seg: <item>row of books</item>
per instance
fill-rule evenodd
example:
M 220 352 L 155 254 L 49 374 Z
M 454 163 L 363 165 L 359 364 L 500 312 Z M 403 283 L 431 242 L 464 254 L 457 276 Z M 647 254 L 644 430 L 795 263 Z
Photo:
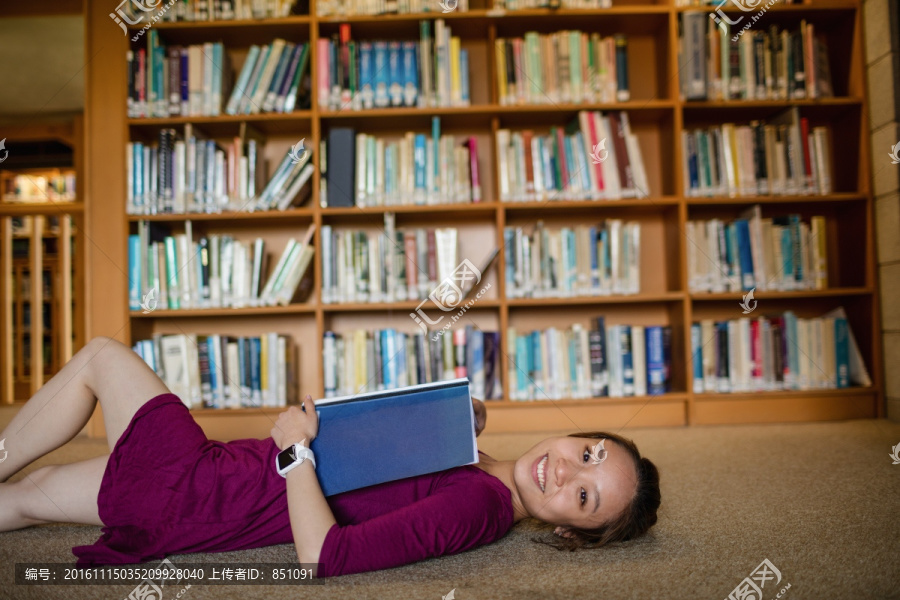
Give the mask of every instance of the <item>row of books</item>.
M 131 214 L 152 214 L 217 213 L 228 211 L 284 210 L 309 198 L 314 167 L 310 160 L 312 151 L 298 143 L 288 151 L 265 186 L 260 185 L 262 172 L 260 147 L 255 139 L 247 139 L 244 131 L 223 148 L 214 140 L 206 137 L 190 124 L 186 124 L 183 137 L 173 128 L 160 129 L 156 145 L 147 145 L 141 142 L 131 142 L 126 145 L 126 213 Z
M 166 22 L 187 21 L 206 21 L 281 18 L 291 15 L 299 4 L 298 0 L 181 0 L 174 3 L 156 3 L 162 13 L 158 19 Z M 147 10 L 149 3 L 131 0 L 118 4 L 117 12 L 121 11 L 129 18 L 128 23 L 134 25 L 149 21 L 156 14 Z
M 289 336 L 272 332 L 256 336 L 244 337 L 215 334 L 211 335 L 187 334 L 164 335 L 156 334 L 150 339 L 139 340 L 133 346 L 134 351 L 159 375 L 171 392 L 177 395 L 189 409 L 212 408 L 283 407 L 297 402 L 298 379 L 297 375 L 298 349 Z
M 424 332 L 405 333 L 389 328 L 371 331 L 360 329 L 341 334 L 326 330 L 323 340 L 323 357 L 325 398 L 368 392 L 393 389 L 410 385 L 469 377 L 471 396 L 484 400 L 503 398 L 500 371 L 500 332 L 483 331 L 470 325 L 454 330 L 451 335 L 430 335 Z
M 621 294 L 635 294 L 640 292 L 640 224 L 636 222 L 624 222 L 619 219 L 609 219 L 595 226 L 582 225 L 555 229 L 546 228 L 540 219 L 529 234 L 523 228 L 507 226 L 504 230 L 504 247 L 506 254 L 506 284 L 507 296 L 512 298 L 531 297 L 537 298 Z
M 224 95 L 230 87 L 230 75 L 229 58 L 221 42 L 212 42 L 187 46 L 173 45 L 167 47 L 160 44 L 158 32 L 151 28 L 147 34 L 146 48 L 126 51 L 128 81 L 127 112 L 129 118 L 184 116 L 218 116 L 221 112 Z
M 675 7 L 701 6 L 717 6 L 722 5 L 722 0 L 675 0 Z M 797 4 L 802 4 L 804 0 L 770 0 L 771 5 L 784 4 L 784 5 Z M 730 6 L 726 5 L 725 8 L 735 10 Z M 738 8 L 747 11 L 744 8 L 739 6 Z M 754 14 L 759 10 L 753 10 Z M 749 8 L 749 4 L 745 4 Z
M 454 37 L 443 19 L 436 19 L 432 30 L 432 22 L 427 20 L 420 21 L 420 41 L 396 40 L 358 41 L 351 39 L 350 24 L 340 24 L 339 33 L 329 38 L 319 38 L 317 50 L 318 70 L 318 102 L 320 109 L 333 111 L 396 107 L 433 107 L 466 106 L 470 104 L 468 51 L 461 48 L 460 37 Z
M 129 308 L 149 312 L 159 307 L 171 310 L 228 307 L 234 308 L 281 305 L 287 305 L 297 296 L 309 293 L 312 283 L 307 275 L 314 251 L 312 239 L 315 225 L 311 225 L 302 239 L 290 238 L 267 278 L 269 262 L 265 239 L 257 238 L 253 242 L 236 240 L 230 235 L 211 234 L 194 241 L 191 221 L 185 221 L 185 232 L 173 235 L 158 223 L 139 221 L 137 234 L 129 235 L 128 246 L 129 268 Z
M 322 300 L 323 304 L 362 302 L 389 302 L 425 299 L 435 287 L 453 273 L 459 264 L 458 233 L 455 228 L 412 228 L 398 231 L 395 227 L 393 215 L 386 215 L 384 231 L 335 230 L 329 225 L 322 225 Z
M 688 221 L 685 232 L 688 239 L 688 269 L 689 287 L 692 292 L 711 292 L 716 293 L 757 289 L 761 291 L 791 291 L 809 289 L 824 289 L 828 287 L 827 235 L 825 217 L 813 216 L 807 224 L 796 214 L 772 218 L 761 218 L 757 205 L 745 212 L 742 218 L 726 223 L 718 219 L 702 221 Z
M 248 54 L 225 108 L 225 113 L 229 115 L 269 113 L 289 113 L 296 109 L 308 109 L 310 105 L 310 95 L 311 83 L 309 72 L 310 43 L 295 44 L 277 37 L 271 44 L 260 46 L 254 44 L 249 47 Z
M 753 23 L 751 15 L 743 15 L 737 24 L 728 26 L 720 18 L 710 19 L 710 13 L 699 11 L 683 12 L 679 45 L 681 72 L 681 93 L 686 100 L 737 100 L 795 99 L 833 97 L 833 93 L 827 48 L 824 37 L 815 35 L 814 25 L 803 20 L 797 30 L 789 30 L 773 24 L 766 29 L 750 29 L 745 26 Z
M 406 14 L 428 12 L 467 12 L 469 8 L 468 0 L 317 0 L 316 5 L 317 16 L 345 16 L 395 14 Z
M 525 9 L 544 8 L 550 8 L 555 9 L 559 8 L 574 9 L 599 9 L 610 8 L 612 5 L 612 0 L 494 0 L 493 5 L 496 9 L 513 11 Z
M 507 331 L 508 379 L 510 400 L 550 400 L 597 397 L 627 397 L 663 394 L 671 390 L 671 326 L 606 325 L 604 316 L 592 319 L 590 330 L 577 323 L 564 330 L 553 328 L 521 334 L 512 326 Z
M 35 202 L 58 201 L 70 201 L 76 199 L 76 176 L 74 172 L 62 172 L 55 174 L 16 175 L 3 180 L 3 189 L 0 189 L 0 200 L 5 201 Z
M 703 129 L 683 130 L 681 138 L 683 161 L 684 192 L 686 196 L 722 196 L 828 194 L 833 192 L 832 145 L 828 129 L 824 126 L 810 127 L 808 118 L 800 117 L 798 107 L 791 107 L 768 121 L 751 121 L 749 125 L 724 124 Z
M 331 128 L 324 151 L 321 155 L 330 157 L 319 166 L 326 189 L 321 193 L 327 207 L 358 206 L 425 205 L 480 202 L 482 197 L 477 139 L 473 136 L 457 136 L 440 132 L 440 117 L 433 117 L 431 136 L 422 133 L 408 132 L 401 138 L 386 138 L 359 133 L 347 128 Z M 347 170 L 354 172 L 355 191 L 345 190 Z
M 871 382 L 843 310 L 839 308 L 821 317 L 813 318 L 799 318 L 791 311 L 759 318 L 744 318 L 721 321 L 705 320 L 692 324 L 691 341 L 693 360 L 693 392 L 698 393 L 717 393 L 846 388 L 853 384 L 869 386 Z
M 628 112 L 580 111 L 577 117 L 565 128 L 552 127 L 548 135 L 536 135 L 532 130 L 516 131 L 501 129 L 496 133 L 501 201 L 580 200 L 612 200 L 650 196 L 646 170 L 637 137 L 632 133 Z
M 568 30 L 544 35 L 534 31 L 525 33 L 524 37 L 495 39 L 495 56 L 499 98 L 501 104 L 609 103 L 629 100 L 627 39 L 624 35 L 602 37 L 597 33 L 587 33 L 575 30 Z

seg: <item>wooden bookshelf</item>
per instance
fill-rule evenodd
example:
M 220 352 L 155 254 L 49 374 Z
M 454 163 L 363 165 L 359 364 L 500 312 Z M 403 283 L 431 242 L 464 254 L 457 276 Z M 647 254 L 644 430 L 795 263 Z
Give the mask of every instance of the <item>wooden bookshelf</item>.
M 407 313 L 418 303 L 321 304 L 320 230 L 324 226 L 378 229 L 386 211 L 396 213 L 397 227 L 451 225 L 480 232 L 460 253 L 477 261 L 495 244 L 502 244 L 504 226 L 544 221 L 554 225 L 617 217 L 639 220 L 647 228 L 642 237 L 641 294 L 550 299 L 507 299 L 502 252 L 487 278 L 495 285 L 465 316 L 484 330 L 564 326 L 605 314 L 608 323 L 665 324 L 673 327 L 672 392 L 660 396 L 552 401 L 489 401 L 488 431 L 501 432 L 798 421 L 880 417 L 884 412 L 878 305 L 861 6 L 860 0 L 810 0 L 800 5 L 771 7 L 762 20 L 794 26 L 805 18 L 827 34 L 836 97 L 815 100 L 691 102 L 679 98 L 678 22 L 685 9 L 671 0 L 614 0 L 611 10 L 544 9 L 505 11 L 493 9 L 492 0 L 473 1 L 470 12 L 338 17 L 317 17 L 313 0 L 308 16 L 247 21 L 155 24 L 161 39 L 175 43 L 223 41 L 237 73 L 250 44 L 266 43 L 279 36 L 312 44 L 312 108 L 288 114 L 129 120 L 126 113 L 125 54 L 130 42 L 110 20 L 107 7 L 88 1 L 87 54 L 97 57 L 88 65 L 88 153 L 95 161 L 88 173 L 88 188 L 102 184 L 104 195 L 95 194 L 95 228 L 102 228 L 110 264 L 95 259 L 93 266 L 113 301 L 102 310 L 94 308 L 90 335 L 111 335 L 126 343 L 157 333 L 220 333 L 250 335 L 278 329 L 298 342 L 301 392 L 322 396 L 322 336 L 325 331 L 394 326 L 408 332 L 416 330 Z M 267 249 L 277 257 L 287 236 L 315 223 L 314 293 L 308 303 L 286 307 L 171 311 L 158 310 L 149 314 L 128 310 L 126 239 L 132 223 L 146 217 L 125 214 L 125 143 L 133 138 L 151 139 L 160 128 L 195 123 L 214 136 L 233 137 L 243 121 L 267 135 L 265 153 L 270 165 L 302 136 L 314 150 L 332 126 L 351 126 L 362 132 L 390 135 L 427 127 L 433 114 L 441 117 L 442 129 L 488 139 L 481 149 L 484 203 L 419 207 L 320 208 L 319 153 L 315 151 L 312 199 L 302 207 L 281 213 L 230 213 L 219 215 L 156 215 L 150 220 L 176 222 L 191 218 L 195 231 L 235 231 L 243 238 L 261 236 L 272 242 Z M 827 216 L 830 289 L 813 291 L 758 293 L 763 311 L 789 308 L 804 317 L 843 305 L 874 385 L 867 388 L 739 394 L 694 394 L 691 390 L 690 324 L 698 319 L 736 317 L 742 294 L 695 294 L 688 290 L 685 227 L 690 218 L 731 217 L 757 202 L 767 213 Z M 650 198 L 597 202 L 499 202 L 494 135 L 499 128 L 540 130 L 568 123 L 581 110 L 626 110 L 641 145 L 651 190 Z M 792 105 L 817 124 L 829 125 L 836 147 L 848 153 L 835 160 L 835 193 L 823 196 L 684 197 L 679 136 L 684 129 L 724 122 L 766 118 Z M 417 38 L 419 20 L 444 18 L 470 53 L 471 107 L 399 108 L 362 111 L 328 111 L 318 107 L 316 41 L 350 22 L 354 39 Z M 493 40 L 535 30 L 546 33 L 565 29 L 628 34 L 632 100 L 618 104 L 500 106 L 492 57 Z M 208 435 L 223 439 L 266 436 L 277 410 L 194 410 Z M 503 388 L 508 389 L 505 337 L 501 335 Z M 102 419 L 94 418 L 91 434 L 103 435 Z

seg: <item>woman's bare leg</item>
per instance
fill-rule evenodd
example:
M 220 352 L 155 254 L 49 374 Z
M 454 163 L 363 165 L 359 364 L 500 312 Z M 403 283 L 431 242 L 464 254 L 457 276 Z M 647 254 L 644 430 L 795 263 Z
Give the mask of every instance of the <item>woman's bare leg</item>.
M 6 460 L 0 464 L 0 482 L 6 481 L 9 477 L 38 458 L 62 446 L 80 432 L 89 419 L 98 399 L 101 403 L 109 448 L 113 449 L 135 413 L 146 401 L 169 390 L 149 366 L 127 346 L 110 338 L 96 337 L 89 342 L 50 380 L 23 406 L 0 436 L 0 440 L 5 440 Z
M 17 482 L 0 484 L 0 531 L 7 531 L 50 522 L 66 522 L 93 525 L 103 525 L 98 514 L 98 495 L 108 456 L 101 456 L 89 460 L 63 465 L 46 466 L 36 470 Z

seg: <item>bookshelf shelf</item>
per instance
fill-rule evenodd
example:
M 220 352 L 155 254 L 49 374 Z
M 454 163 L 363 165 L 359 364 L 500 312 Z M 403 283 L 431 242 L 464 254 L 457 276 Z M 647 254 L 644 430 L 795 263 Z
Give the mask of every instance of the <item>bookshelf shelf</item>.
M 30 202 L 0 202 L 0 217 L 11 216 L 9 217 L 36 215 L 42 215 L 49 216 L 65 214 L 82 214 L 84 211 L 84 203 L 80 201 L 71 202 L 55 201 L 34 203 Z
M 774 299 L 797 299 L 812 298 L 858 296 L 873 294 L 875 289 L 868 287 L 848 287 L 846 288 L 834 288 L 822 290 L 780 291 L 762 291 L 754 292 L 754 296 L 757 300 Z M 696 302 L 732 300 L 736 299 L 740 300 L 743 294 L 742 292 L 733 292 L 731 293 L 690 293 L 691 300 Z
M 318 306 L 311 304 L 294 304 L 285 306 L 261 307 L 229 308 L 189 309 L 172 310 L 160 309 L 145 313 L 141 311 L 129 311 L 129 317 L 139 319 L 185 318 L 200 317 L 223 317 L 256 316 L 292 314 L 313 314 Z
M 268 211 L 238 211 L 218 213 L 180 213 L 174 214 L 170 213 L 150 215 L 129 215 L 127 219 L 131 222 L 143 221 L 176 222 L 189 220 L 194 221 L 217 222 L 227 223 L 239 220 L 250 220 L 258 222 L 267 221 L 279 221 L 295 219 L 299 220 L 312 218 L 314 210 L 310 208 L 298 208 L 281 211 L 274 210 Z
M 589 323 L 592 317 L 606 315 L 608 323 L 672 327 L 672 392 L 657 396 L 522 401 L 488 400 L 491 431 L 519 431 L 573 427 L 573 420 L 622 426 L 797 421 L 877 416 L 883 413 L 873 232 L 874 209 L 870 186 L 861 0 L 808 0 L 802 4 L 770 6 L 762 19 L 768 24 L 795 28 L 804 19 L 827 39 L 836 98 L 737 101 L 690 101 L 679 98 L 679 26 L 685 11 L 713 12 L 717 6 L 675 6 L 675 0 L 617 0 L 612 8 L 596 10 L 560 9 L 501 10 L 490 0 L 465 13 L 428 12 L 390 15 L 318 16 L 312 0 L 309 15 L 275 19 L 154 24 L 165 43 L 184 44 L 224 41 L 236 79 L 251 44 L 268 44 L 275 38 L 312 43 L 311 109 L 282 114 L 127 119 L 124 102 L 116 119 L 122 131 L 94 141 L 111 147 L 130 135 L 135 141 L 152 142 L 159 129 L 192 125 L 218 141 L 231 141 L 246 124 L 266 143 L 269 175 L 286 149 L 304 136 L 313 153 L 312 197 L 302 207 L 285 211 L 204 214 L 128 215 L 124 223 L 133 231 L 138 220 L 175 223 L 190 219 L 202 234 L 238 232 L 243 239 L 262 235 L 271 249 L 310 224 L 316 225 L 312 301 L 283 307 L 128 311 L 130 338 L 183 331 L 257 336 L 259 331 L 283 331 L 297 341 L 300 385 L 304 392 L 323 395 L 323 332 L 391 327 L 408 332 L 419 330 L 408 315 L 420 302 L 322 304 L 322 225 L 376 232 L 387 213 L 397 214 L 396 227 L 459 227 L 462 252 L 477 264 L 496 245 L 502 251 L 485 277 L 494 287 L 464 315 L 486 331 L 527 331 Z M 737 304 L 744 294 L 689 292 L 687 224 L 692 219 L 735 219 L 745 207 L 760 204 L 764 219 L 794 213 L 826 217 L 830 289 L 756 293 L 761 312 L 776 308 L 808 316 L 843 305 L 875 385 L 867 388 L 698 395 L 691 391 L 691 324 L 702 319 L 726 320 L 741 317 Z M 478 138 L 482 203 L 325 208 L 319 205 L 323 180 L 319 144 L 335 128 L 346 127 L 387 140 L 413 131 L 427 134 L 436 115 L 444 133 Z M 834 158 L 834 194 L 812 195 L 694 197 L 683 195 L 681 132 L 711 125 L 768 118 L 789 107 L 796 107 L 811 125 L 828 127 L 836 148 L 848 149 Z M 643 154 L 651 197 L 621 200 L 500 202 L 497 130 L 532 131 L 539 136 L 569 125 L 580 111 L 626 111 Z M 317 42 L 340 34 L 340 24 L 350 24 L 352 41 L 419 40 L 419 22 L 444 19 L 470 57 L 470 106 L 384 108 L 360 111 L 324 109 L 319 103 Z M 506 298 L 504 227 L 530 228 L 540 219 L 550 228 L 598 222 L 604 219 L 634 220 L 641 224 L 641 291 L 634 295 L 531 298 Z M 493 42 L 535 31 L 545 34 L 564 30 L 628 36 L 630 101 L 595 103 L 500 104 Z M 226 437 L 246 436 L 238 419 L 215 420 L 220 416 L 243 416 L 261 427 L 283 408 L 193 409 L 203 427 Z M 504 391 L 509 392 L 507 339 L 501 335 L 501 374 Z M 120 32 L 110 31 L 108 42 L 129 49 Z M 125 182 L 108 206 L 124 206 Z M 742 11 L 728 3 L 723 9 L 731 15 Z M 0 215 L 10 214 L 17 209 L 0 205 Z M 124 156 L 114 159 L 124 174 Z M 109 18 L 96 9 L 98 22 Z M 429 302 L 422 310 L 438 312 Z M 48 215 L 59 209 L 43 207 Z

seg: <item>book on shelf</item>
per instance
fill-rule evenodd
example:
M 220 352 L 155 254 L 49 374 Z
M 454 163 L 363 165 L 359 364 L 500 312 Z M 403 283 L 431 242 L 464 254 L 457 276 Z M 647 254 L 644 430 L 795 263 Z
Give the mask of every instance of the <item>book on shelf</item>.
M 527 9 L 544 8 L 589 9 L 603 9 L 612 7 L 612 0 L 494 0 L 494 6 L 495 10 L 504 10 L 511 11 Z
M 733 14 L 729 19 L 738 23 L 730 26 L 715 13 L 700 11 L 687 11 L 681 15 L 679 40 L 680 64 L 685 66 L 680 70 L 681 96 L 688 100 L 779 100 L 834 97 L 827 44 L 824 37 L 815 33 L 815 25 L 802 19 L 797 29 L 786 29 L 773 24 L 766 28 L 748 29 L 755 16 L 741 13 Z
M 451 35 L 451 30 L 442 19 L 421 21 L 419 40 L 352 40 L 349 24 L 340 24 L 339 33 L 319 39 L 316 56 L 318 73 L 317 89 L 319 109 L 328 111 L 361 110 L 394 107 L 457 107 L 470 105 L 469 84 L 468 51 L 462 47 L 460 38 Z
M 627 41 L 625 34 L 602 37 L 597 33 L 567 30 L 543 35 L 532 30 L 521 37 L 496 39 L 494 51 L 500 105 L 508 105 L 572 103 L 603 103 L 622 102 L 630 100 Z
M 482 195 L 477 137 L 441 133 L 440 117 L 433 117 L 430 135 L 410 131 L 398 138 L 377 137 L 345 128 L 335 128 L 329 132 L 326 150 L 330 155 L 329 165 L 333 168 L 324 179 L 332 179 L 330 186 L 331 195 L 326 197 L 326 207 L 359 206 L 426 205 L 482 202 Z M 352 195 L 346 192 L 348 173 L 356 186 Z M 331 145 L 336 146 L 335 151 L 330 153 Z M 355 136 L 351 144 L 348 136 Z
M 33 202 L 72 201 L 76 200 L 76 176 L 74 171 L 55 169 L 48 169 L 39 173 L 17 174 L 11 173 L 9 177 L 1 179 L 0 202 Z
M 703 129 L 684 129 L 681 138 L 683 161 L 682 168 L 685 185 L 684 194 L 691 197 L 829 194 L 833 192 L 832 145 L 830 132 L 826 126 L 810 126 L 807 117 L 800 117 L 798 107 L 791 107 L 768 121 L 751 121 L 748 126 L 725 123 Z
M 511 400 L 544 400 L 577 399 L 596 397 L 627 397 L 662 394 L 671 391 L 671 326 L 607 325 L 604 317 L 592 318 L 590 330 L 578 323 L 566 329 L 550 328 L 520 334 L 515 326 L 507 329 L 507 343 L 509 395 Z
M 717 393 L 848 388 L 851 384 L 869 386 L 871 382 L 842 307 L 819 318 L 799 318 L 792 311 L 755 318 L 749 317 L 716 321 L 709 319 L 691 324 L 691 339 L 693 362 L 692 386 L 695 393 Z
M 319 432 L 310 445 L 317 461 L 316 474 L 324 495 L 329 496 L 390 481 L 432 473 L 479 462 L 475 437 L 475 417 L 466 379 L 456 379 L 448 382 L 426 384 L 391 390 L 316 400 L 315 407 L 319 420 Z M 375 460 L 361 460 L 362 456 Z
M 129 23 L 141 24 L 146 17 L 149 23 L 151 18 L 158 15 L 158 19 L 164 22 L 199 22 L 258 19 L 284 18 L 296 13 L 304 7 L 308 10 L 308 2 L 296 0 L 190 0 L 186 1 L 159 5 L 160 12 L 149 12 L 141 3 L 129 2 L 120 4 L 117 8 L 117 12 L 123 12 L 129 19 Z
M 575 119 L 565 128 L 551 127 L 548 135 L 538 135 L 533 130 L 514 131 L 500 128 L 496 133 L 500 198 L 504 202 L 555 200 L 616 200 L 624 198 L 642 198 L 650 195 L 646 169 L 637 137 L 631 129 L 628 113 L 623 111 L 604 113 L 596 111 L 580 111 Z
M 221 113 L 224 94 L 230 87 L 230 60 L 221 42 L 210 42 L 185 46 L 175 45 L 165 46 L 160 43 L 158 31 L 151 29 L 147 33 L 146 47 L 127 51 L 126 56 L 128 79 L 127 114 L 131 118 L 164 118 L 172 116 L 217 116 Z
M 321 0 L 316 2 L 316 12 L 319 17 L 329 16 L 336 17 L 365 15 L 428 13 L 469 12 L 469 0 L 446 0 L 442 3 L 437 0 L 398 0 L 394 1 L 378 0 Z
M 458 234 L 457 228 L 396 228 L 393 214 L 387 214 L 383 230 L 334 229 L 331 225 L 322 225 L 322 269 L 321 300 L 323 304 L 398 302 L 410 300 L 424 300 L 460 266 Z M 463 300 L 458 290 L 455 299 Z M 454 303 L 444 300 L 447 306 Z
M 767 291 L 793 291 L 826 289 L 828 284 L 827 228 L 825 216 L 814 216 L 805 223 L 798 214 L 763 218 L 758 204 L 741 213 L 741 217 L 730 222 L 717 219 L 687 221 L 686 228 L 689 288 L 691 292 L 710 292 L 717 293 L 754 290 Z
M 153 222 L 139 221 L 137 234 L 130 235 L 128 241 L 129 273 L 129 309 L 149 312 L 158 307 L 170 310 L 190 309 L 286 306 L 296 299 L 300 301 L 309 295 L 312 286 L 310 265 L 314 251 L 313 236 L 315 226 L 311 224 L 302 239 L 290 238 L 267 278 L 269 259 L 265 240 L 241 241 L 228 234 L 210 234 L 194 241 L 191 221 L 184 221 L 184 233 L 172 233 L 167 226 Z M 156 305 L 149 305 L 150 298 L 156 299 Z
M 400 388 L 411 385 L 443 381 L 467 377 L 472 396 L 484 400 L 500 399 L 503 395 L 500 376 L 500 334 L 468 325 L 454 330 L 406 333 L 390 328 L 371 330 L 358 329 L 342 333 L 326 331 L 323 338 L 323 360 L 325 396 L 330 397 Z
M 717 6 L 722 4 L 722 0 L 675 0 L 675 6 L 678 7 L 701 6 Z M 771 0 L 771 5 L 780 4 L 788 5 L 793 4 L 802 4 L 804 0 Z
M 504 246 L 506 253 L 506 290 L 509 298 L 538 298 L 620 294 L 636 294 L 640 292 L 640 222 L 624 222 L 620 219 L 608 219 L 596 225 L 581 225 L 551 229 L 546 227 L 540 219 L 528 234 L 523 227 L 504 227 Z
M 296 404 L 299 385 L 297 369 L 299 349 L 289 336 L 270 331 L 259 336 L 233 336 L 221 334 L 154 334 L 151 339 L 138 340 L 133 346 L 134 351 L 159 375 L 169 389 L 181 399 L 189 409 L 208 408 L 284 407 L 290 404 Z
M 310 43 L 294 44 L 278 37 L 271 44 L 261 46 L 251 45 L 246 59 L 223 112 L 229 115 L 269 113 L 289 113 L 297 109 L 309 109 L 311 84 L 309 69 Z
M 312 150 L 299 143 L 287 151 L 268 182 L 262 185 L 262 149 L 259 142 L 248 135 L 244 123 L 239 134 L 224 144 L 209 138 L 191 124 L 185 124 L 183 136 L 172 128 L 160 129 L 156 145 L 133 142 L 126 144 L 126 213 L 140 215 L 155 214 L 219 213 L 228 211 L 247 212 L 267 210 L 284 210 L 304 202 L 311 196 L 314 167 L 311 160 Z

